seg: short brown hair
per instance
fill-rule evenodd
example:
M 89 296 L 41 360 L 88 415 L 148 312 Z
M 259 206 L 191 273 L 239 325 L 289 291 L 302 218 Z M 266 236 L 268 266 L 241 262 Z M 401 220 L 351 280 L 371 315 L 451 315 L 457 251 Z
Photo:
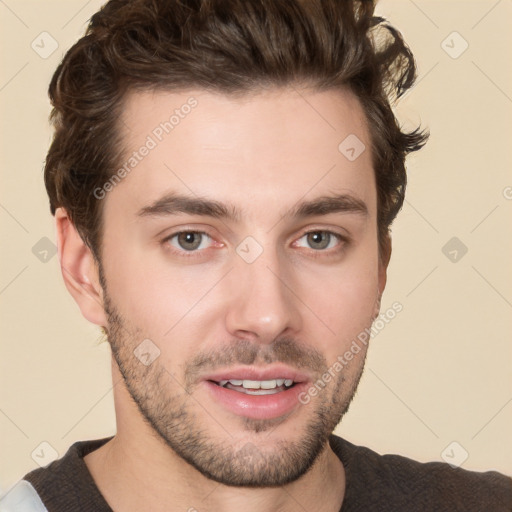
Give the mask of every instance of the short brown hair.
M 99 261 L 101 252 L 102 204 L 92 192 L 107 182 L 119 167 L 122 143 L 118 122 L 126 92 L 139 89 L 184 90 L 196 88 L 230 94 L 248 93 L 263 88 L 301 84 L 320 90 L 348 88 L 357 96 L 365 112 L 371 136 L 372 156 L 377 188 L 379 245 L 382 252 L 391 223 L 403 204 L 406 184 L 405 157 L 425 144 L 428 135 L 418 128 L 410 133 L 402 132 L 390 105 L 414 83 L 415 65 L 412 54 L 399 33 L 383 19 L 374 15 L 374 2 L 361 0 L 111 0 L 91 18 L 85 35 L 67 52 L 52 79 L 48 92 L 53 105 L 51 117 L 55 133 L 45 164 L 45 182 L 52 214 L 57 207 L 64 207 L 85 242 Z

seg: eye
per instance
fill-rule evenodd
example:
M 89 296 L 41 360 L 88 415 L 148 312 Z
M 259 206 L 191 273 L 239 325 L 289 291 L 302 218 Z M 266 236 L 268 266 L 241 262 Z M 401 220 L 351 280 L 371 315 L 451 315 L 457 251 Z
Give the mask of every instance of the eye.
M 317 251 L 322 251 L 326 249 L 330 249 L 337 246 L 344 240 L 342 236 L 336 233 L 324 230 L 319 230 L 306 233 L 299 239 L 299 241 L 304 239 L 308 245 L 308 247 L 313 249 Z M 302 245 L 298 242 L 296 242 L 300 247 L 305 247 Z
M 176 233 L 166 238 L 164 242 L 167 242 L 176 249 L 188 252 L 194 252 L 208 247 L 208 241 L 211 241 L 211 237 L 207 234 L 203 232 L 189 231 L 184 231 L 182 232 Z

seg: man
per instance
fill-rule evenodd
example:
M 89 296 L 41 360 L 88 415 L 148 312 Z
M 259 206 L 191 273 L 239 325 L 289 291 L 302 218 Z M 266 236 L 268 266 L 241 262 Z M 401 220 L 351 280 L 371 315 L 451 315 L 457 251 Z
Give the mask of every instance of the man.
M 389 227 L 401 207 L 405 190 L 405 157 L 427 141 L 424 132 L 402 133 L 389 104 L 412 85 L 415 71 L 413 58 L 397 31 L 373 15 L 374 3 L 331 0 L 178 1 L 164 0 L 111 0 L 92 18 L 87 33 L 68 52 L 50 84 L 55 136 L 46 161 L 45 180 L 57 226 L 59 254 L 64 282 L 86 319 L 104 329 L 111 347 L 117 432 L 113 438 L 75 443 L 62 459 L 28 474 L 4 499 L 0 510 L 172 511 L 289 510 L 339 511 L 512 510 L 512 481 L 496 472 L 474 473 L 439 463 L 421 464 L 399 456 L 382 456 L 332 435 L 353 397 L 363 370 L 368 343 L 364 336 L 379 313 L 391 248 Z

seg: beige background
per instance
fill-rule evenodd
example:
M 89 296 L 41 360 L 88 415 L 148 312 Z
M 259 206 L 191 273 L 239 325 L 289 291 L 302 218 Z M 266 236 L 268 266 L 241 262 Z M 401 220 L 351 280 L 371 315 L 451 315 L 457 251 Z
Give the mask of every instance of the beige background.
M 410 159 L 407 203 L 393 229 L 395 246 L 382 310 L 399 300 L 405 309 L 375 337 L 358 395 L 338 432 L 354 443 L 366 445 L 379 452 L 399 453 L 422 461 L 440 460 L 443 452 L 457 461 L 468 451 L 463 467 L 478 470 L 496 469 L 512 475 L 512 403 L 511 344 L 512 320 L 511 210 L 512 70 L 510 63 L 512 1 L 474 1 L 384 0 L 377 9 L 402 31 L 419 61 L 419 82 L 398 107 L 401 120 L 410 127 L 420 121 L 433 132 L 428 147 Z M 35 451 L 51 458 L 53 450 L 40 442 L 47 442 L 61 456 L 74 441 L 109 436 L 115 431 L 108 345 L 99 343 L 100 331 L 85 321 L 62 284 L 56 255 L 42 263 L 31 250 L 44 237 L 56 241 L 42 180 L 42 166 L 49 140 L 47 84 L 64 51 L 77 39 L 102 1 L 0 0 L 0 44 L 2 59 L 0 80 L 1 124 L 1 184 L 0 207 L 2 262 L 0 275 L 1 335 L 0 380 L 0 493 L 37 465 L 30 455 Z M 45 30 L 59 43 L 57 51 L 43 59 L 30 45 Z M 453 263 L 441 250 L 453 236 L 468 247 L 468 253 Z M 453 441 L 460 443 L 444 452 Z M 46 52 L 52 47 L 46 38 Z

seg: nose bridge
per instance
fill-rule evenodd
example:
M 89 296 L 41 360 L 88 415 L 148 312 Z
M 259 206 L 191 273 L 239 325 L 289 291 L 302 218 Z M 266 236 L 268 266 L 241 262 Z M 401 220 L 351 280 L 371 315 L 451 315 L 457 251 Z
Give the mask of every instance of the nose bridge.
M 257 248 L 248 241 L 246 246 L 243 242 L 238 248 L 235 263 L 235 267 L 231 273 L 233 292 L 229 302 L 226 320 L 226 326 L 232 335 L 245 337 L 249 335 L 257 338 L 263 341 L 270 342 L 286 330 L 294 331 L 300 329 L 301 323 L 300 313 L 297 306 L 297 301 L 288 286 L 289 277 L 284 260 L 278 253 L 274 247 Z M 252 251 L 252 258 L 254 258 L 256 249 L 260 253 L 253 260 L 247 255 Z

